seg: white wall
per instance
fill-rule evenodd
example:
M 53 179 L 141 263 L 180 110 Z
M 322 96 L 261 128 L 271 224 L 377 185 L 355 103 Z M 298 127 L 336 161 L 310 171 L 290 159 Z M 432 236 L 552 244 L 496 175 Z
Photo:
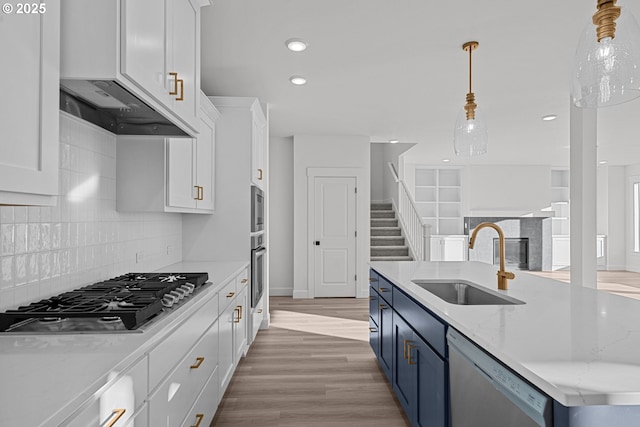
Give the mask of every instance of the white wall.
M 633 225 L 633 214 L 632 177 L 640 177 L 640 164 L 627 166 L 625 169 L 624 197 L 625 201 L 625 223 L 626 227 L 625 252 L 626 269 L 630 271 L 640 272 L 640 253 L 634 252 L 634 247 L 633 234 L 634 230 Z
M 182 223 L 180 214 L 129 214 L 116 212 L 116 136 L 74 117 L 60 113 L 60 160 L 59 183 L 60 194 L 55 207 L 43 207 L 5 206 L 0 208 L 0 267 L 0 311 L 132 271 L 151 271 L 182 260 Z M 136 264 L 136 253 L 144 253 L 144 260 Z
M 371 202 L 381 202 L 386 201 L 384 194 L 384 174 L 388 173 L 385 161 L 385 148 L 388 143 L 372 143 L 370 148 L 371 152 Z
M 270 288 L 270 295 L 279 296 L 293 296 L 293 266 L 294 254 L 293 214 L 294 208 L 293 137 L 287 138 L 281 138 L 271 137 L 269 151 L 270 162 L 269 166 L 270 186 L 269 238 L 270 272 L 269 280 Z
M 551 168 L 547 166 L 540 166 L 534 165 L 528 166 L 520 165 L 516 166 L 502 165 L 471 165 L 466 168 L 465 185 L 465 194 L 468 198 L 470 215 L 479 215 L 488 212 L 513 211 L 536 212 L 550 205 L 551 195 Z
M 607 203 L 606 201 L 607 213 L 607 267 L 611 270 L 625 270 L 625 242 L 626 238 L 625 217 L 625 167 L 621 166 L 610 166 L 608 170 Z M 598 204 L 601 204 L 598 199 Z
M 357 297 L 365 297 L 368 293 L 368 279 L 369 241 L 370 177 L 370 147 L 369 138 L 365 136 L 294 136 L 293 151 L 294 205 L 294 289 L 293 296 L 297 298 L 304 298 L 311 295 L 309 288 L 307 258 L 311 243 L 308 239 L 307 184 L 307 169 L 311 167 L 320 167 L 337 168 L 341 167 L 358 168 L 363 169 L 363 178 L 357 183 L 358 187 L 357 213 L 358 217 L 357 262 L 357 274 L 359 278 L 357 285 Z

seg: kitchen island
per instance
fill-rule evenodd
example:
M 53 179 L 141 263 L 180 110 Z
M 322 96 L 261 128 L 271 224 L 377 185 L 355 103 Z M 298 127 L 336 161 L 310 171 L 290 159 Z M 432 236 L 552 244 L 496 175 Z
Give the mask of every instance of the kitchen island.
M 640 305 L 638 301 L 592 289 L 584 288 L 520 272 L 510 281 L 508 291 L 497 291 L 496 266 L 475 262 L 371 262 L 371 268 L 411 298 L 444 321 L 558 403 L 566 407 L 595 406 L 616 406 L 640 417 L 640 388 Z M 453 281 L 467 281 L 488 289 L 492 292 L 520 300 L 525 304 L 507 305 L 483 305 L 467 306 L 448 303 L 418 285 L 414 281 Z
M 65 425 L 85 427 L 102 424 L 102 414 L 113 409 L 104 406 L 116 401 L 106 392 L 117 388 L 116 399 L 127 393 L 135 412 L 128 411 L 115 426 L 130 424 L 135 416 L 135 426 L 156 425 L 149 406 L 153 405 L 154 394 L 166 400 L 166 396 L 162 396 L 164 378 L 180 372 L 179 366 L 174 370 L 172 363 L 185 362 L 191 366 L 190 349 L 214 352 L 214 357 L 200 362 L 200 372 L 211 362 L 211 390 L 218 395 L 218 366 L 215 358 L 218 354 L 218 298 L 225 299 L 230 286 L 235 289 L 235 280 L 247 273 L 248 261 L 232 262 L 185 262 L 172 265 L 159 270 L 165 272 L 208 272 L 210 284 L 170 314 L 144 325 L 141 332 L 109 333 L 57 334 L 52 335 L 0 333 L 0 426 L 54 426 Z M 207 401 L 207 406 L 215 411 L 215 402 Z M 183 411 L 187 412 L 194 401 L 186 403 Z M 154 369 L 154 365 L 161 367 L 171 365 L 169 369 Z M 158 379 L 157 386 L 151 384 L 155 375 Z M 200 348 L 204 344 L 212 344 L 213 348 Z M 200 379 L 203 386 L 207 377 Z M 187 381 L 181 381 L 185 390 Z M 192 392 L 197 397 L 199 389 Z

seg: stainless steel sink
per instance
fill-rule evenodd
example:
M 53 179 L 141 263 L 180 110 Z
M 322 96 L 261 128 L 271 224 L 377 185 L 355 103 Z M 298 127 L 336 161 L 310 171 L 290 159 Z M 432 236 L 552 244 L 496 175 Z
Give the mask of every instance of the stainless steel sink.
M 508 296 L 498 294 L 474 284 L 464 281 L 457 280 L 455 281 L 414 281 L 412 282 L 449 303 L 459 305 L 513 305 L 524 304 L 524 302 Z

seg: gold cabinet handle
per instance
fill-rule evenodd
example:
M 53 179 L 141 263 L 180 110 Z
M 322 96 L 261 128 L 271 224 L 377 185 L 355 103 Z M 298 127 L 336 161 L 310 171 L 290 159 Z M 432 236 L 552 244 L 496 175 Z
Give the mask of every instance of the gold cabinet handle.
M 383 304 L 379 304 L 379 308 L 383 310 L 389 308 Z
M 263 309 L 258 309 L 257 313 L 260 314 L 263 312 Z
M 196 197 L 195 195 L 194 200 L 201 200 L 200 197 L 200 186 L 196 186 L 198 185 L 194 186 L 194 187 L 196 190 Z
M 233 323 L 240 323 L 240 313 L 239 306 L 237 306 L 233 311 L 238 313 L 236 317 L 233 319 Z
M 112 412 L 112 417 L 111 421 L 107 424 L 106 423 L 106 427 L 110 427 L 114 426 L 117 421 L 123 416 L 126 411 L 126 409 L 122 408 L 120 409 L 114 409 Z
M 375 297 L 373 296 L 369 296 L 369 300 L 375 300 Z
M 237 308 L 239 311 L 239 320 L 243 319 L 242 318 L 243 308 L 242 306 L 237 306 Z
M 174 83 L 173 88 L 174 86 L 174 90 L 170 91 L 169 94 L 172 95 L 177 95 L 178 93 L 178 73 L 176 72 L 171 72 L 168 74 L 173 77 Z
M 412 349 L 416 347 L 414 346 L 416 345 L 408 344 L 406 348 L 407 348 L 407 356 L 408 364 L 410 365 L 414 365 L 417 363 L 412 361 L 411 352 Z
M 183 79 L 177 79 L 176 81 L 178 85 L 179 83 L 180 89 L 180 94 L 177 98 L 176 96 L 176 101 L 183 101 L 184 99 L 184 83 Z
M 205 359 L 204 357 L 197 357 L 196 359 L 196 363 L 190 366 L 190 369 L 198 369 L 201 365 Z
M 388 288 L 379 288 L 379 291 L 382 292 L 387 292 L 389 291 Z
M 198 196 L 197 200 L 203 201 L 202 200 L 204 199 L 203 192 L 204 187 L 202 186 L 197 186 Z
M 243 282 L 243 284 L 248 282 L 248 279 L 247 278 L 243 278 L 241 281 L 242 284 Z
M 369 330 L 372 334 L 373 333 L 377 332 L 377 329 L 370 327 L 369 326 Z
M 199 427 L 204 417 L 204 414 L 196 414 L 196 424 L 195 424 L 190 427 Z
M 411 340 L 404 340 L 403 345 L 403 358 L 405 359 L 409 358 L 407 356 L 407 343 L 411 342 L 409 341 Z
M 226 298 L 232 298 L 235 294 L 235 292 L 229 292 L 229 294 L 227 294 Z
M 258 180 L 262 180 L 263 178 L 263 169 L 259 168 L 258 169 Z

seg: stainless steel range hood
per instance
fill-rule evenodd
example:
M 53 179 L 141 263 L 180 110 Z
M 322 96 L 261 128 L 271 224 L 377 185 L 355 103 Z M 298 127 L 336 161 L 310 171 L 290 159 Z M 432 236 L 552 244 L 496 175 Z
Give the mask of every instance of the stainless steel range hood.
M 84 80 L 62 79 L 60 83 L 60 110 L 64 111 L 96 125 L 118 135 L 140 135 L 181 136 L 190 136 L 114 80 Z

